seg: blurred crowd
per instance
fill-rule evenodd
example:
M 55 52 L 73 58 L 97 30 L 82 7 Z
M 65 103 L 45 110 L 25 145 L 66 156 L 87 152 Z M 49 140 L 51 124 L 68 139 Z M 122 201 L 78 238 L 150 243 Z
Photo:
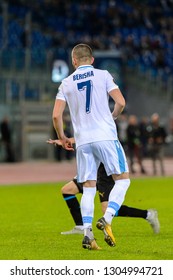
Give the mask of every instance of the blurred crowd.
M 117 121 L 118 132 L 119 134 L 119 138 L 127 154 L 129 161 L 130 172 L 132 173 L 139 172 L 146 175 L 146 172 L 143 161 L 146 157 L 151 158 L 153 166 L 153 175 L 156 175 L 158 171 L 164 176 L 165 175 L 164 162 L 164 150 L 167 143 L 167 138 L 168 134 L 165 126 L 161 124 L 159 115 L 155 112 L 150 119 L 143 117 L 140 121 L 136 115 L 129 115 L 124 114 L 120 115 Z M 160 170 L 157 170 L 157 161 L 160 166 Z M 135 168 L 138 164 L 137 169 Z
M 9 6 L 8 11 L 10 16 L 9 33 L 10 38 L 7 47 L 15 47 L 19 48 L 26 47 L 41 49 L 45 49 L 53 48 L 62 53 L 79 42 L 89 43 L 95 49 L 108 50 L 117 49 L 121 49 L 124 55 L 125 62 L 130 66 L 138 65 L 142 71 L 149 70 L 155 75 L 160 74 L 161 78 L 166 79 L 173 73 L 173 0 L 145 0 L 141 1 L 131 0 L 93 0 L 89 1 L 83 0 L 57 0 L 40 0 L 36 1 L 16 0 L 8 0 Z M 30 35 L 28 26 L 25 26 L 22 21 L 29 11 L 31 14 L 31 22 L 32 26 Z

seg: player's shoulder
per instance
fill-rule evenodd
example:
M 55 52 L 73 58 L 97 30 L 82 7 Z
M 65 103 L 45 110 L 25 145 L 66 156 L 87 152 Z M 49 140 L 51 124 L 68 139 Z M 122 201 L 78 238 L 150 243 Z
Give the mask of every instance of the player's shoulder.
M 65 85 L 69 83 L 69 81 L 73 79 L 74 72 L 62 80 L 62 84 Z
M 96 71 L 104 74 L 107 74 L 108 72 L 108 70 L 104 69 L 97 68 L 93 68 L 95 72 Z
M 96 75 L 103 78 L 108 79 L 106 78 L 110 76 L 110 73 L 107 71 L 109 70 L 104 69 L 94 68 L 94 70 L 93 70 Z

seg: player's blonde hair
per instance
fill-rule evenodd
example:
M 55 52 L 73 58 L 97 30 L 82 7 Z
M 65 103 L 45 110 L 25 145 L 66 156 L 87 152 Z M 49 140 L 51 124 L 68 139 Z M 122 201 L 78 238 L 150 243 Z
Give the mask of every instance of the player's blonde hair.
M 72 51 L 72 57 L 74 57 L 79 61 L 87 61 L 88 59 L 92 59 L 92 50 L 90 46 L 86 44 L 79 44 L 75 46 Z

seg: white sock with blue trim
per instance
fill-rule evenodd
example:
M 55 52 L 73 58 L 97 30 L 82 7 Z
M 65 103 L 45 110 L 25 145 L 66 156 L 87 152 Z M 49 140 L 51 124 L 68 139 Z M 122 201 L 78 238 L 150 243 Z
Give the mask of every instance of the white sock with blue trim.
M 108 224 L 111 224 L 112 220 L 115 215 L 115 214 L 119 209 L 124 201 L 127 190 L 130 185 L 130 179 L 122 179 L 120 180 L 116 180 L 115 184 L 110 193 L 109 198 L 108 205 L 105 213 L 104 216 L 103 216 Z
M 80 206 L 81 204 L 81 212 L 83 221 L 84 229 L 90 227 L 92 227 L 92 222 L 94 214 L 94 200 L 96 192 L 96 187 L 83 187 L 83 194 L 82 196 Z

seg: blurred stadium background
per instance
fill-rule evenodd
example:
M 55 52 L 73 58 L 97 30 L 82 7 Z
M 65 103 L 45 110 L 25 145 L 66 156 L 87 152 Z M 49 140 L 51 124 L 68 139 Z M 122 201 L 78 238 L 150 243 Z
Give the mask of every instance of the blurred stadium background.
M 23 162 L 39 159 L 49 161 L 56 160 L 58 156 L 53 148 L 46 144 L 46 140 L 54 136 L 51 117 L 54 101 L 58 86 L 62 79 L 68 75 L 72 70 L 69 53 L 74 45 L 81 42 L 90 44 L 95 53 L 96 61 L 95 67 L 107 68 L 112 74 L 119 85 L 126 99 L 127 104 L 126 113 L 135 114 L 139 118 L 145 116 L 149 117 L 156 112 L 160 115 L 161 121 L 166 128 L 171 139 L 173 132 L 173 9 L 173 0 L 145 0 L 141 1 L 133 0 L 87 0 L 65 0 L 29 0 L 0 0 L 0 7 L 0 121 L 7 116 L 12 130 L 12 137 L 16 161 Z M 170 140 L 166 148 L 166 157 L 173 157 L 173 144 Z M 3 161 L 3 146 L 0 144 L 0 161 Z M 69 121 L 67 111 L 67 127 Z

